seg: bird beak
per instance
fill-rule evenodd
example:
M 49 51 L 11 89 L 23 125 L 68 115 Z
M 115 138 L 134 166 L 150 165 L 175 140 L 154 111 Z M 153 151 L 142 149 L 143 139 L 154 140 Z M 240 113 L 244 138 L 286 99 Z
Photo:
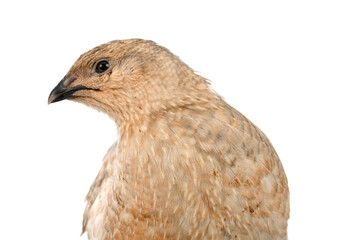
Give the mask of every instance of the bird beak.
M 72 87 L 69 87 L 69 86 L 72 82 L 76 80 L 76 77 L 70 76 L 65 76 L 59 83 L 52 91 L 49 96 L 48 100 L 48 104 L 53 103 L 64 100 L 65 99 L 73 98 L 77 97 L 73 95 L 76 91 L 80 90 L 91 89 L 81 85 L 76 86 Z

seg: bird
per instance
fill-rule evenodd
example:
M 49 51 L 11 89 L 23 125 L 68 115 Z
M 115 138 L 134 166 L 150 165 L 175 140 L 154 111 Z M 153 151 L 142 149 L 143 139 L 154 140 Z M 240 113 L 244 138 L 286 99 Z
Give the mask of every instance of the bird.
M 86 197 L 87 204 L 83 216 L 83 233 L 87 232 L 88 240 L 135 239 L 251 239 L 283 240 L 288 238 L 287 229 L 290 209 L 288 181 L 283 166 L 272 144 L 261 130 L 214 91 L 209 80 L 198 74 L 178 57 L 166 48 L 150 40 L 136 39 L 109 41 L 84 53 L 77 59 L 65 76 L 49 94 L 48 104 L 67 99 L 84 104 L 106 114 L 115 122 L 118 135 L 117 141 L 113 144 L 104 157 L 101 168 Z

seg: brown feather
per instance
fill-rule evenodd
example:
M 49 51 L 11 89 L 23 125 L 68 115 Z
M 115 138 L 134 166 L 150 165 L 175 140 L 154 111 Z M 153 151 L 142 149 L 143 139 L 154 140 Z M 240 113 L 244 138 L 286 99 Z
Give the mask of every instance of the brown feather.
M 106 113 L 116 121 L 120 137 L 103 159 L 103 166 L 91 187 L 86 198 L 88 202 L 84 215 L 83 230 L 88 232 L 89 239 L 109 240 L 114 239 L 287 239 L 287 221 L 289 217 L 289 193 L 287 179 L 280 161 L 272 145 L 262 131 L 210 89 L 208 81 L 197 74 L 177 57 L 167 50 L 151 41 L 132 39 L 131 40 L 115 41 L 97 47 L 82 55 L 73 66 L 67 75 L 72 75 L 78 78 L 72 85 L 83 85 L 100 91 L 78 91 L 72 100 L 86 104 Z M 99 59 L 108 59 L 113 67 L 106 73 L 98 76 L 93 73 L 93 66 Z

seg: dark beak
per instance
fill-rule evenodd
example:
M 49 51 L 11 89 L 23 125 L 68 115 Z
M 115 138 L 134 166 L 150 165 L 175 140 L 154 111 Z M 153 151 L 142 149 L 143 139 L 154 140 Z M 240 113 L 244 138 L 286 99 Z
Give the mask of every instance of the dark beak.
M 69 87 L 69 86 L 72 82 L 76 80 L 76 77 L 70 76 L 65 76 L 59 83 L 52 91 L 49 96 L 48 100 L 48 104 L 53 103 L 67 99 L 73 98 L 77 97 L 73 95 L 76 91 L 90 89 L 82 85 L 75 86 L 73 87 Z

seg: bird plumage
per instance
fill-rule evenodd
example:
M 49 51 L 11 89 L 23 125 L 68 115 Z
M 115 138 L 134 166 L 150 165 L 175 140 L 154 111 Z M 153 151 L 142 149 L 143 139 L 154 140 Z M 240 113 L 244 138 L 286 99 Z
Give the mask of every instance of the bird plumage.
M 91 187 L 86 198 L 87 204 L 83 221 L 83 232 L 87 231 L 90 240 L 129 239 L 287 239 L 287 221 L 289 217 L 289 193 L 287 179 L 280 161 L 272 145 L 262 131 L 210 89 L 208 81 L 200 76 L 169 51 L 153 42 L 139 39 L 110 42 L 97 47 L 82 55 L 75 63 L 61 83 L 62 89 L 56 89 L 50 94 L 49 103 L 66 96 L 72 100 L 83 103 L 106 113 L 115 120 L 118 127 L 119 139 L 109 150 L 103 161 L 103 165 Z M 107 60 L 111 66 L 102 74 L 95 73 L 95 64 L 102 59 Z

